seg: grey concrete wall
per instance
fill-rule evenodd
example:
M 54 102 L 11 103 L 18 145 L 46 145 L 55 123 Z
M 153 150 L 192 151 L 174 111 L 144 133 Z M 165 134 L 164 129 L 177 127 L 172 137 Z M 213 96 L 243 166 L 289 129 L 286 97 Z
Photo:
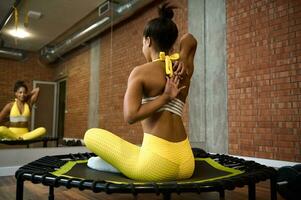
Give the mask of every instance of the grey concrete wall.
M 204 0 L 188 0 L 188 26 L 189 32 L 194 35 L 198 42 L 194 63 L 195 67 L 193 76 L 191 82 L 190 90 L 189 95 L 189 132 L 191 145 L 194 147 L 198 147 L 205 148 L 206 124 L 206 117 L 205 113 L 206 109 L 205 78 L 205 48 L 204 44 L 205 38 L 204 36 L 205 32 L 204 27 L 205 29 L 205 4 Z
M 198 41 L 198 47 L 195 60 L 195 69 L 191 85 L 189 100 L 189 121 L 190 139 L 193 146 L 197 146 L 205 149 L 210 152 L 223 153 L 228 153 L 227 99 L 227 84 L 226 61 L 226 9 L 224 0 L 188 0 L 188 11 L 189 31 L 194 34 Z
M 100 40 L 96 40 L 91 44 L 90 57 L 90 70 L 89 91 L 89 95 L 88 116 L 88 128 L 99 127 L 99 83 L 100 85 L 99 78 L 100 57 Z
M 207 123 L 206 138 L 207 150 L 211 152 L 224 153 L 228 153 L 228 148 L 227 103 L 227 84 L 226 61 L 226 17 L 225 0 L 206 0 L 206 30 L 207 34 L 205 40 L 206 48 L 206 115 Z

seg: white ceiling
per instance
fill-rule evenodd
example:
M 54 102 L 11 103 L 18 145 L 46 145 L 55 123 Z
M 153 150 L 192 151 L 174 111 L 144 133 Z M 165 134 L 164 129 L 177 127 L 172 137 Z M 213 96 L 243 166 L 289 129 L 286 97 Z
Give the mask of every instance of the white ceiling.
M 33 35 L 29 38 L 23 39 L 18 39 L 16 43 L 14 38 L 8 34 L 8 31 L 14 27 L 14 17 L 12 16 L 7 24 L 3 27 L 2 31 L 2 37 L 4 41 L 4 46 L 7 47 L 21 49 L 31 51 L 37 51 L 54 40 L 63 33 L 69 29 L 82 19 L 84 18 L 93 11 L 98 8 L 99 5 L 107 0 L 24 0 L 18 5 L 19 16 L 19 20 L 18 27 L 23 27 L 25 15 L 26 15 L 28 11 L 34 11 L 42 13 L 42 17 L 38 19 L 29 18 L 29 26 L 25 29 Z

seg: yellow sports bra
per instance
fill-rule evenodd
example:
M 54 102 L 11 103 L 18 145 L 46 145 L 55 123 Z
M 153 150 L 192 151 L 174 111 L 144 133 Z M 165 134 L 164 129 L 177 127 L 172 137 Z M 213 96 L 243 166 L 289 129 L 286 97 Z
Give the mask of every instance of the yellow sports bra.
M 158 108 L 157 112 L 160 112 L 165 110 L 178 115 L 181 116 L 182 116 L 184 105 L 185 103 L 180 100 L 181 99 L 174 98 L 176 99 L 173 99 L 164 105 L 159 109 Z M 148 103 L 149 102 L 157 98 L 158 96 L 154 97 L 144 97 L 142 100 L 142 104 Z
M 24 106 L 23 113 L 20 113 L 19 109 L 17 105 L 17 101 L 16 99 L 11 109 L 10 114 L 10 122 L 28 122 L 30 116 L 30 112 L 29 105 L 26 103 L 24 103 Z
M 167 103 L 168 104 L 163 105 L 157 112 L 161 112 L 161 111 L 165 110 L 178 115 L 181 116 L 182 116 L 184 105 L 185 103 L 183 102 L 179 99 L 175 98 Z M 172 61 L 178 60 L 180 57 L 178 53 L 173 54 L 169 56 L 170 55 L 165 55 L 165 52 L 160 52 L 159 54 L 159 58 L 154 60 L 153 61 L 153 62 L 158 61 L 165 61 L 165 68 L 166 76 L 167 74 L 170 78 L 173 74 Z M 158 96 L 154 97 L 144 97 L 142 100 L 142 104 L 144 104 L 149 102 L 157 98 Z
M 160 52 L 159 54 L 159 58 L 154 60 L 153 61 L 153 62 L 158 61 L 165 61 L 165 69 L 166 75 L 169 75 L 167 76 L 172 77 L 173 74 L 172 61 L 175 61 L 179 59 L 180 58 L 179 53 L 175 53 L 171 55 L 165 55 L 165 52 Z

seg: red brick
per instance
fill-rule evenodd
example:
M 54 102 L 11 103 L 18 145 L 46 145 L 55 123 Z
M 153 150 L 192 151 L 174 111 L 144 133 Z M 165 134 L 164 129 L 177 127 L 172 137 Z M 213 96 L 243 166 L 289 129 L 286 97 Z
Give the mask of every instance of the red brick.
M 267 152 L 257 151 L 259 152 L 255 152 L 255 156 L 259 158 L 262 158 L 273 159 L 273 153 L 271 152 Z
M 296 156 L 294 154 L 282 153 L 279 153 L 275 154 L 274 158 L 280 160 L 288 160 L 286 161 L 296 160 Z

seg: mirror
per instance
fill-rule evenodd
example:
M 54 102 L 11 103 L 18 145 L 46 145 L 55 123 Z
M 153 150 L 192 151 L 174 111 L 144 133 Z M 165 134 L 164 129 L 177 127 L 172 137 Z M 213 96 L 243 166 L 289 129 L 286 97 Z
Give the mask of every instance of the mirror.
M 36 102 L 31 108 L 31 115 L 26 125 L 22 125 L 22 127 L 27 127 L 31 130 L 39 130 L 36 128 L 42 127 L 46 129 L 46 133 L 41 136 L 36 136 L 28 138 L 18 139 L 6 138 L 2 135 L 0 144 L 0 148 L 7 148 L 52 147 L 61 146 L 63 141 L 64 135 L 64 121 L 66 93 L 66 79 L 62 79 L 56 82 L 52 81 L 48 81 L 26 80 L 26 84 L 29 89 L 28 92 L 32 91 L 32 88 L 39 88 L 39 94 Z M 12 111 L 16 105 L 14 98 L 16 98 L 13 91 L 15 85 L 9 86 L 7 83 L 7 87 L 2 88 L 5 94 L 10 94 L 5 96 L 1 102 L 1 104 L 3 111 L 6 104 L 13 102 Z M 10 131 L 17 133 L 20 128 L 21 122 L 9 122 L 16 119 L 8 117 L 0 124 L 9 128 Z M 70 141 L 68 145 L 81 145 L 78 143 L 70 144 Z M 22 108 L 17 106 L 20 114 Z M 30 134 L 25 132 L 23 136 L 28 137 L 24 135 L 28 135 Z M 7 82 L 12 81 L 16 81 L 14 80 L 7 80 Z M 40 72 L 41 76 L 45 72 Z M 23 73 L 26 73 L 26 70 L 23 70 Z M 26 111 L 23 110 L 23 116 Z M 2 128 L 0 131 L 4 130 L 2 125 Z M 24 74 L 20 73 L 21 77 Z
M 43 137 L 35 138 L 30 141 L 10 141 L 4 138 L 0 143 L 0 149 L 7 148 L 21 148 L 44 147 L 69 146 L 77 146 L 82 145 L 82 139 L 84 134 L 88 127 L 87 109 L 89 94 L 90 70 L 90 40 L 95 36 L 96 30 L 92 31 L 89 36 L 85 36 L 87 44 L 82 46 L 81 43 L 73 44 L 72 48 L 78 48 L 70 53 L 66 51 L 52 60 L 47 60 L 48 57 L 42 55 L 48 48 L 66 43 L 71 39 L 82 33 L 89 27 L 100 21 L 98 29 L 105 25 L 110 27 L 110 23 L 103 21 L 112 14 L 109 3 L 105 0 L 93 0 L 84 3 L 80 0 L 75 0 L 71 2 L 68 0 L 57 0 L 57 4 L 46 0 L 38 1 L 33 0 L 17 1 L 5 1 L 5 11 L 9 17 L 0 18 L 1 28 L 0 65 L 1 88 L 0 101 L 0 109 L 2 110 L 8 102 L 13 102 L 15 97 L 13 90 L 14 85 L 17 80 L 21 80 L 25 81 L 29 92 L 34 88 L 40 88 L 39 96 L 35 104 L 31 110 L 31 115 L 28 125 L 29 130 L 33 130 L 39 127 L 45 127 L 47 131 Z M 28 38 L 15 38 L 11 36 L 9 32 L 11 29 L 19 30 L 23 29 L 31 34 Z M 4 125 L 10 127 L 9 123 L 1 122 L 0 126 Z M 70 52 L 72 46 L 65 45 Z M 4 24 L 5 19 L 9 21 Z M 13 6 L 17 8 L 13 10 Z

